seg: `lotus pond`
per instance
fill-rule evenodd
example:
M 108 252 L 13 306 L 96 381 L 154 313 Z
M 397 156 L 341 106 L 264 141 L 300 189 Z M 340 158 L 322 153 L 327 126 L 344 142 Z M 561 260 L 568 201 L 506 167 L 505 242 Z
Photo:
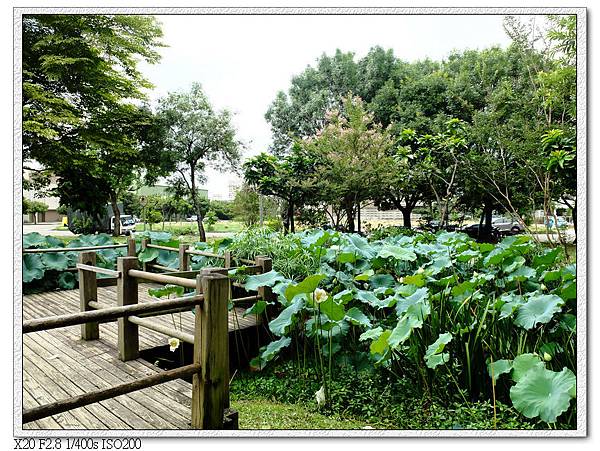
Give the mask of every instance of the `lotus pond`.
M 287 235 L 256 229 L 214 243 L 209 250 L 219 253 L 230 250 L 235 257 L 250 258 L 263 254 L 273 257 L 273 271 L 257 276 L 245 276 L 243 266 L 230 272 L 230 276 L 243 282 L 248 290 L 269 286 L 273 292 L 272 300 L 256 302 L 245 313 L 264 316 L 271 340 L 251 362 L 251 378 L 272 377 L 273 370 L 302 383 L 316 410 L 341 412 L 353 397 L 369 404 L 359 393 L 350 398 L 339 386 L 345 380 L 353 380 L 354 387 L 368 389 L 358 382 L 371 379 L 380 391 L 394 392 L 387 398 L 391 403 L 405 389 L 426 405 L 431 399 L 463 411 L 474 404 L 488 406 L 489 421 L 475 427 L 575 428 L 576 422 L 576 268 L 560 249 L 540 246 L 525 235 L 511 236 L 496 245 L 476 242 L 461 233 L 395 235 L 373 240 L 358 235 L 322 230 L 313 230 Z M 66 250 L 71 247 L 112 243 L 112 238 L 98 235 L 69 243 L 64 254 L 24 255 L 23 281 L 26 288 L 70 288 L 76 285 L 76 274 L 61 272 L 76 261 L 76 253 Z M 138 253 L 141 260 L 177 268 L 177 253 L 151 249 Z M 53 238 L 33 235 L 24 237 L 24 247 L 58 247 Z M 122 250 L 99 251 L 99 265 L 111 268 Z M 149 232 L 153 242 L 176 247 L 179 243 L 167 233 Z M 195 255 L 192 267 L 213 266 L 218 262 Z M 400 420 L 385 427 L 404 427 Z M 499 420 L 514 417 L 515 422 Z M 197 248 L 210 247 L 199 242 Z M 49 276 L 53 282 L 42 282 Z

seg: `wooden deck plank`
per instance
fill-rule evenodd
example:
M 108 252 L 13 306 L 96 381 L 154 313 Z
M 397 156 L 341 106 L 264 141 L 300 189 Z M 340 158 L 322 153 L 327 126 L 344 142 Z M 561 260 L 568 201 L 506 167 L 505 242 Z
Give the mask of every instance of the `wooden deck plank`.
M 100 324 L 100 336 L 98 340 L 85 341 L 81 339 L 80 325 L 28 334 L 23 337 L 23 407 L 27 409 L 81 394 L 113 386 L 162 371 L 151 363 L 140 359 L 124 362 L 117 357 L 117 323 Z M 166 383 L 75 409 L 23 425 L 24 429 L 112 429 L 189 429 L 191 416 L 191 384 L 182 380 L 175 380 Z M 79 311 L 79 295 L 76 289 L 23 296 L 23 320 L 73 313 Z M 152 318 L 162 324 L 173 328 L 173 319 L 177 328 L 192 334 L 195 318 L 192 311 Z M 166 345 L 169 337 L 140 327 L 140 349 L 147 349 Z M 241 318 L 244 309 L 238 308 L 229 317 L 229 331 L 256 326 L 255 318 Z M 116 301 L 116 287 L 99 287 L 97 300 L 105 306 L 113 306 Z M 139 302 L 153 302 L 146 290 L 155 284 L 140 284 Z

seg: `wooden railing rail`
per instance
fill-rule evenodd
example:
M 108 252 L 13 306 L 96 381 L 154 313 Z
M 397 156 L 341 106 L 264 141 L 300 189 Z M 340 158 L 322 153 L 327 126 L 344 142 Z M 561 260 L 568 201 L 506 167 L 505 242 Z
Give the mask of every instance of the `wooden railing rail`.
M 136 391 L 187 376 L 198 374 L 201 370 L 200 365 L 196 363 L 178 368 L 165 371 L 106 389 L 96 391 L 77 396 L 29 409 L 23 411 L 23 423 L 27 423 L 74 409 Z
M 194 280 L 179 277 L 156 273 L 151 273 L 146 271 L 142 271 L 135 269 L 130 269 L 128 272 L 128 276 L 131 277 L 160 283 L 177 285 L 188 288 L 197 288 Z
M 197 429 L 223 429 L 226 414 L 230 427 L 237 428 L 237 413 L 229 410 L 229 365 L 228 318 L 229 278 L 217 272 L 204 271 L 193 280 L 154 274 L 163 282 L 192 282 L 196 290 L 195 296 L 138 304 L 138 278 L 147 279 L 148 274 L 137 269 L 138 261 L 136 257 L 122 257 L 117 259 L 117 269 L 121 275 L 117 282 L 118 307 L 101 307 L 97 301 L 97 297 L 94 272 L 86 267 L 95 263 L 95 252 L 88 252 L 80 255 L 80 290 L 83 310 L 76 314 L 34 320 L 23 323 L 23 333 L 27 333 L 79 324 L 91 324 L 97 326 L 99 322 L 116 318 L 118 322 L 118 340 L 119 358 L 124 361 L 139 357 L 138 325 L 158 332 L 167 334 L 193 344 L 193 363 L 178 369 L 166 371 L 107 389 L 100 390 L 23 411 L 23 423 L 33 421 L 182 377 L 192 375 L 191 426 Z M 170 329 L 135 315 L 185 307 L 194 307 L 195 318 L 193 335 Z M 86 339 L 92 339 L 93 333 L 85 334 L 82 328 L 82 336 Z
M 93 251 L 99 250 L 120 248 L 124 247 L 128 247 L 128 242 L 123 244 L 108 245 L 94 246 L 70 247 L 58 248 L 37 248 L 23 249 L 22 253 L 47 253 L 66 252 Z
M 79 269 L 92 272 L 94 273 L 98 273 L 108 275 L 117 278 L 121 276 L 121 272 L 117 271 L 91 265 L 83 264 L 79 263 L 76 265 L 76 269 L 80 270 Z
M 173 308 L 186 307 L 190 308 L 194 306 L 202 303 L 204 299 L 202 295 L 198 295 L 188 297 L 137 304 L 126 305 L 114 307 L 107 307 L 70 314 L 35 319 L 27 321 L 23 323 L 23 334 L 89 323 L 112 321 L 134 315 L 147 313 L 160 312 Z

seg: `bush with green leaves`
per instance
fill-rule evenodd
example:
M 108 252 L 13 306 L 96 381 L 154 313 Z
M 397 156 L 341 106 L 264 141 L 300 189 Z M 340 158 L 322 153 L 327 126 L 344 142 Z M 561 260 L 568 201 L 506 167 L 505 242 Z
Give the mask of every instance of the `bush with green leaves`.
M 318 268 L 300 279 L 300 272 L 284 274 L 275 269 L 268 274 L 247 277 L 246 287 L 271 286 L 282 312 L 268 323 L 274 338 L 252 363 L 258 368 L 263 368 L 288 348 L 301 365 L 307 355 L 316 361 L 327 403 L 331 401 L 330 388 L 340 361 L 345 354 L 364 357 L 369 365 L 399 377 L 410 377 L 423 394 L 431 393 L 455 401 L 489 400 L 511 404 L 527 418 L 538 417 L 549 423 L 559 422 L 574 425 L 573 391 L 576 349 L 576 284 L 575 265 L 566 262 L 560 248 L 543 248 L 524 235 L 508 237 L 497 245 L 475 242 L 464 234 L 444 232 L 411 236 L 392 236 L 382 240 L 369 241 L 359 235 L 317 230 L 293 235 L 287 239 L 300 241 L 305 253 L 311 254 Z M 493 362 L 513 361 L 527 354 L 544 356 L 545 369 L 526 375 L 513 386 L 507 378 L 491 379 L 488 369 Z M 247 312 L 261 313 L 267 305 L 258 303 Z M 532 390 L 533 384 L 544 389 Z

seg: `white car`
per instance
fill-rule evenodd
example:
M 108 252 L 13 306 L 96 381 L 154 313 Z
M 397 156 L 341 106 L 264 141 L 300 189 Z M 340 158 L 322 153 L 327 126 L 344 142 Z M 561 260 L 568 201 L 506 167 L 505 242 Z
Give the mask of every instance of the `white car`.
M 120 215 L 120 234 L 125 235 L 129 235 L 135 231 L 135 221 L 131 215 Z M 111 218 L 111 231 L 114 230 L 115 221 L 115 217 L 113 215 Z
M 492 226 L 498 229 L 502 233 L 521 233 L 524 229 L 524 225 L 519 221 L 510 217 L 500 216 L 492 217 Z

